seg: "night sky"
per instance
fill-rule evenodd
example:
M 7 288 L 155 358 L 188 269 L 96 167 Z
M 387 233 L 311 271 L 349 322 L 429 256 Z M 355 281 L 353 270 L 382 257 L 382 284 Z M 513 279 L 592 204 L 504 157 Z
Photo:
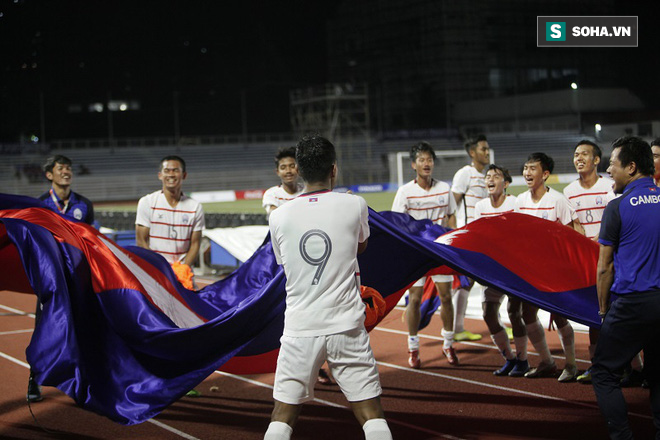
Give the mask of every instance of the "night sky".
M 146 121 L 160 121 L 140 126 L 117 112 L 113 116 L 117 136 L 139 132 L 143 135 L 171 135 L 175 102 L 178 107 L 182 134 L 241 133 L 241 95 L 245 95 L 248 131 L 285 131 L 289 128 L 288 89 L 326 82 L 325 21 L 336 7 L 329 2 L 278 2 L 252 1 L 237 3 L 214 1 L 64 1 L 2 0 L 0 9 L 1 73 L 1 141 L 16 141 L 18 133 L 39 132 L 41 99 L 45 110 L 46 133 L 56 137 L 104 136 L 107 121 L 103 114 L 88 114 L 87 104 L 114 99 L 138 99 Z M 63 117 L 71 104 L 81 104 L 82 110 L 76 118 Z M 72 119 L 76 127 L 65 126 Z
M 173 136 L 177 113 L 180 136 L 242 133 L 242 101 L 245 105 L 247 132 L 281 132 L 290 130 L 288 96 L 289 89 L 328 82 L 326 55 L 326 23 L 341 6 L 341 1 L 255 1 L 233 2 L 190 0 L 186 1 L 0 0 L 0 142 L 11 143 L 41 132 L 43 122 L 47 139 L 105 137 L 109 134 L 107 113 L 88 112 L 88 105 L 110 99 L 139 102 L 139 117 L 133 112 L 112 112 L 114 137 Z M 654 97 L 660 96 L 655 78 L 659 66 L 657 29 L 650 6 L 627 1 L 619 1 L 620 15 L 640 15 L 640 48 L 621 49 L 619 57 L 612 57 L 612 64 L 630 64 L 626 76 L 638 94 L 648 90 L 647 101 L 657 102 Z

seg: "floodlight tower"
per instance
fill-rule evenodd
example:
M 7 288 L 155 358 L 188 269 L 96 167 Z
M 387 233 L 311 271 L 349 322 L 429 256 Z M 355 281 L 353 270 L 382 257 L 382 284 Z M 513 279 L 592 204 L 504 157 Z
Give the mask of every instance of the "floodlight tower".
M 292 128 L 297 136 L 312 133 L 318 133 L 332 141 L 336 148 L 340 165 L 339 170 L 338 183 L 343 184 L 361 182 L 370 184 L 373 180 L 371 165 L 370 125 L 368 88 L 366 84 L 326 84 L 322 86 L 291 90 L 290 95 L 290 117 Z

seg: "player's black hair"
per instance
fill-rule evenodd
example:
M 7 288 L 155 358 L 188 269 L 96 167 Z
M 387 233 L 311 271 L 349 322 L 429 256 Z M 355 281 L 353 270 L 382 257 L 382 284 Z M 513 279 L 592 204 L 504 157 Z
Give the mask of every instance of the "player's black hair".
M 574 152 L 576 150 L 578 146 L 583 145 L 590 145 L 592 148 L 593 153 L 594 157 L 597 157 L 602 159 L 602 152 L 599 146 L 595 143 L 589 140 L 585 139 L 583 139 L 576 144 L 574 148 Z
M 297 161 L 299 174 L 306 183 L 316 183 L 325 181 L 329 176 L 336 161 L 336 154 L 334 146 L 331 142 L 318 134 L 303 136 L 296 145 L 295 157 Z
M 490 170 L 496 170 L 500 171 L 503 176 L 505 181 L 511 183 L 512 183 L 512 178 L 507 168 L 505 168 L 495 164 L 490 164 L 487 169 L 486 172 Z
M 47 159 L 42 168 L 45 174 L 52 171 L 56 163 L 59 164 L 72 166 L 72 162 L 69 158 L 63 155 L 55 155 L 48 158 Z
M 659 146 L 660 148 L 660 137 L 655 139 L 650 143 L 651 148 L 652 147 L 655 146 Z
M 548 171 L 552 174 L 554 167 L 554 160 L 549 156 L 544 153 L 540 152 L 536 152 L 529 155 L 525 163 L 532 163 L 539 162 L 541 165 L 543 171 Z
M 639 137 L 631 136 L 626 136 L 616 139 L 612 144 L 612 149 L 620 148 L 618 158 L 624 168 L 633 161 L 636 165 L 639 173 L 643 175 L 651 176 L 655 174 L 655 170 L 652 151 L 650 145 Z
M 415 162 L 418 154 L 422 152 L 429 153 L 432 157 L 435 162 L 436 158 L 436 155 L 433 148 L 427 141 L 422 141 L 411 147 L 410 156 L 411 162 Z
M 296 155 L 295 157 L 296 151 L 296 147 L 284 147 L 279 149 L 275 157 L 275 165 L 277 169 L 279 167 L 279 163 L 281 159 L 289 157 L 294 159 L 295 161 Z
M 184 160 L 179 156 L 175 155 L 169 155 L 164 157 L 163 157 L 160 162 L 159 171 L 161 171 L 163 166 L 163 162 L 168 161 L 179 161 L 181 165 L 182 169 L 182 172 L 186 173 L 186 164 Z
M 465 141 L 464 146 L 465 149 L 468 154 L 477 147 L 479 142 L 487 141 L 487 137 L 483 134 L 480 134 L 476 136 L 471 138 L 470 138 Z

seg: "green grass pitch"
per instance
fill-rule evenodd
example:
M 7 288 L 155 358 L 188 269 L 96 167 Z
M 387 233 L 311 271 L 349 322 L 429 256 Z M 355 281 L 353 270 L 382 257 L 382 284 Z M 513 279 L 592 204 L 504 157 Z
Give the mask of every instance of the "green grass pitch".
M 203 204 L 205 213 L 263 213 L 264 211 L 261 205 L 261 200 L 240 200 L 232 202 L 225 202 L 207 203 Z M 364 197 L 370 207 L 377 211 L 382 211 L 391 209 L 392 204 L 395 194 L 394 192 L 381 192 L 379 193 L 361 193 L 360 196 Z M 134 204 L 126 204 L 98 207 L 95 209 L 118 211 L 135 211 L 137 206 L 137 202 Z M 526 190 L 526 186 L 514 186 L 509 188 L 508 193 L 515 195 L 519 194 Z M 561 192 L 567 184 L 551 184 L 550 186 Z

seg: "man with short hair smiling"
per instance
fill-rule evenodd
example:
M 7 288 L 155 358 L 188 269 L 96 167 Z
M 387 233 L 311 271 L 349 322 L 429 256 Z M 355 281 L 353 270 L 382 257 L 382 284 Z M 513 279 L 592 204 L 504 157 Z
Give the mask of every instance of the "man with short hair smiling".
M 272 187 L 265 191 L 262 200 L 262 205 L 265 209 L 268 215 L 274 210 L 286 202 L 292 200 L 302 193 L 302 186 L 298 180 L 298 170 L 295 158 L 295 147 L 279 149 L 275 157 L 276 173 L 280 180 L 280 184 Z
M 545 185 L 546 181 L 554 169 L 554 159 L 541 152 L 530 155 L 524 165 L 523 176 L 529 189 L 518 196 L 516 200 L 516 212 L 527 214 L 562 224 L 575 229 L 578 233 L 585 234 L 574 211 L 565 197 L 557 191 Z M 543 328 L 538 319 L 538 307 L 511 297 L 510 315 L 517 307 L 522 307 L 522 314 L 527 330 L 528 337 L 541 357 L 541 362 L 538 367 L 532 369 L 524 375 L 528 378 L 544 377 L 553 375 L 556 370 L 556 365 L 548 348 Z M 574 333 L 573 328 L 565 317 L 558 315 L 553 315 L 566 358 L 565 367 L 558 379 L 559 382 L 568 382 L 574 380 L 578 373 L 575 356 Z
M 600 315 L 603 321 L 591 370 L 594 390 L 612 439 L 632 439 L 633 435 L 628 423 L 626 403 L 621 391 L 620 376 L 624 368 L 640 350 L 644 349 L 645 361 L 644 373 L 651 389 L 650 397 L 654 423 L 658 430 L 655 439 L 660 438 L 660 347 L 658 343 L 660 329 L 660 191 L 653 181 L 654 167 L 651 147 L 639 137 L 624 137 L 614 141 L 608 172 L 614 181 L 614 192 L 622 196 L 610 202 L 604 211 L 599 238 L 600 247 L 597 272 L 597 289 Z M 610 304 L 611 293 L 617 293 L 618 299 Z
M 71 190 L 71 185 L 73 178 L 72 161 L 68 157 L 61 155 L 57 155 L 49 157 L 43 167 L 46 178 L 51 182 L 51 189 L 39 197 L 50 209 L 61 214 L 66 217 L 87 223 L 92 225 L 94 221 L 94 212 L 92 203 L 85 197 Z

